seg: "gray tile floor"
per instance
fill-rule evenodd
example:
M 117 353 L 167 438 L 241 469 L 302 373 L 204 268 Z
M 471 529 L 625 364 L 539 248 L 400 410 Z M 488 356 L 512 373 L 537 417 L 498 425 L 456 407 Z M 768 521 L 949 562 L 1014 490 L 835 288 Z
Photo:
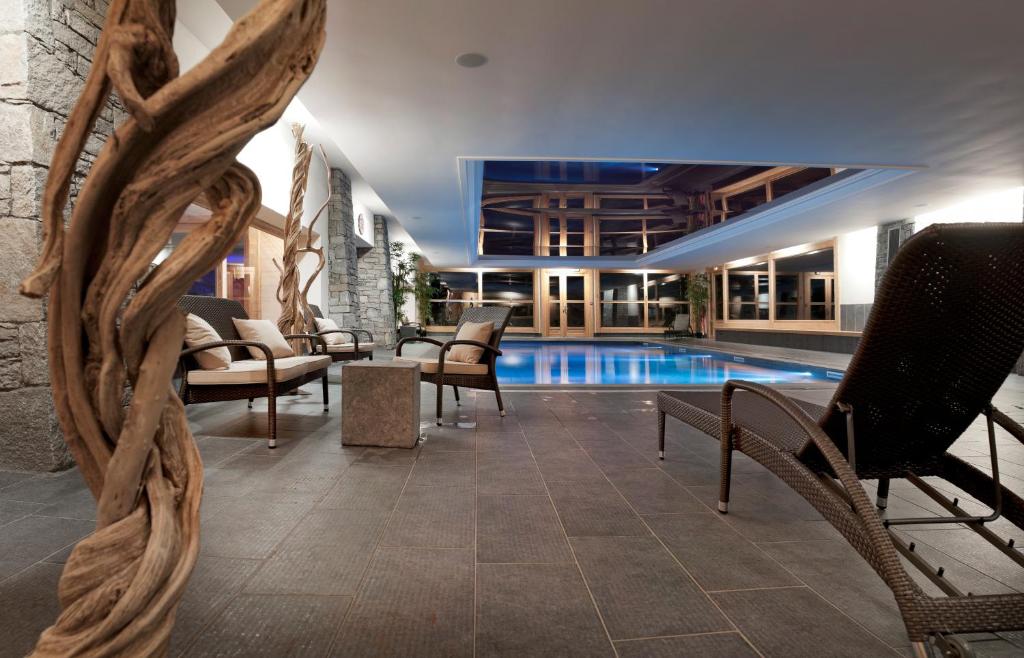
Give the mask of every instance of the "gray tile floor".
M 667 461 L 656 460 L 654 392 L 515 392 L 506 394 L 509 417 L 499 418 L 492 395 L 465 392 L 461 409 L 448 402 L 444 429 L 432 426 L 433 388 L 424 386 L 425 442 L 412 451 L 341 447 L 338 405 L 322 415 L 317 395 L 284 398 L 279 406 L 280 448 L 269 452 L 264 444 L 265 403 L 248 412 L 243 402 L 194 406 L 188 411 L 206 466 L 201 556 L 179 614 L 172 645 L 172 655 L 618 656 L 849 656 L 906 654 L 908 646 L 892 597 L 872 571 L 805 502 L 755 463 L 738 458 L 730 515 L 716 514 L 717 443 L 671 420 Z M 69 548 L 93 528 L 93 504 L 76 471 L 52 475 L 0 472 L 0 655 L 23 655 L 57 612 L 56 583 Z M 918 546 L 973 592 L 1024 591 L 1024 573 L 999 555 L 967 543 L 962 531 L 925 526 L 911 533 Z M 1011 488 L 1024 492 L 1024 445 L 1001 439 L 1003 475 Z M 930 501 L 897 483 L 891 497 L 892 513 L 920 515 L 938 512 Z M 995 402 L 1011 415 L 1024 419 L 1024 378 L 1010 378 Z M 979 424 L 956 445 L 956 452 L 985 465 L 984 432 Z M 830 392 L 822 389 L 791 392 L 807 400 L 826 401 Z

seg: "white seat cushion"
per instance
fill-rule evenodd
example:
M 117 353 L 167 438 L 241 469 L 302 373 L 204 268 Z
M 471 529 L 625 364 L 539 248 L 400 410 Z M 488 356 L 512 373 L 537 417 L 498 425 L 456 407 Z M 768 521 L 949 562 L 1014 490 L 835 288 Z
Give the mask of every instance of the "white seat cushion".
M 328 344 L 327 351 L 332 353 L 337 352 L 341 352 L 341 353 L 354 351 L 355 345 L 354 343 L 344 343 L 340 344 Z M 372 352 L 374 347 L 374 342 L 369 342 L 365 343 L 360 341 L 359 346 L 360 352 Z
M 487 364 L 458 362 L 447 360 L 445 364 L 444 370 L 446 374 L 479 375 L 485 375 L 489 372 Z M 421 367 L 421 372 L 428 373 L 436 373 L 438 370 L 438 361 L 437 357 L 398 356 L 393 360 L 409 362 L 419 363 Z
M 220 370 L 192 370 L 187 373 L 188 385 L 230 385 L 267 383 L 267 360 L 250 359 L 231 362 L 228 368 Z M 275 373 L 278 383 L 299 377 L 311 371 L 331 366 L 331 357 L 324 355 L 314 356 L 299 356 L 280 358 L 275 358 Z

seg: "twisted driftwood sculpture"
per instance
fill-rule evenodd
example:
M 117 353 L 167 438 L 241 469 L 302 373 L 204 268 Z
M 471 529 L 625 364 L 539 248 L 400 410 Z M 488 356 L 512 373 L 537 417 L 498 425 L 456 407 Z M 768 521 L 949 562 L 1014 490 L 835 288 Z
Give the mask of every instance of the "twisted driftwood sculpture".
M 324 40 L 325 0 L 266 0 L 234 26 L 221 45 L 180 78 L 171 40 L 175 14 L 174 0 L 112 0 L 86 84 L 56 148 L 44 194 L 44 250 L 36 271 L 22 283 L 22 293 L 36 298 L 49 293 L 49 363 L 55 406 L 66 442 L 98 504 L 96 532 L 78 544 L 69 557 L 59 584 L 60 617 L 39 639 L 34 655 L 161 655 L 166 649 L 177 606 L 197 557 L 202 465 L 182 407 L 170 386 L 184 334 L 184 320 L 175 303 L 195 279 L 227 255 L 261 204 L 258 180 L 234 158 L 252 136 L 275 122 L 313 69 Z M 75 163 L 112 88 L 123 100 L 131 116 L 117 128 L 95 161 L 75 204 L 66 241 L 63 216 Z M 186 206 L 203 194 L 214 214 L 206 224 L 190 234 L 167 259 L 150 272 L 151 262 L 168 240 Z M 125 406 L 125 385 L 132 391 Z
M 322 146 L 318 145 L 318 150 L 326 171 L 326 181 L 327 195 L 308 226 L 304 246 L 297 249 L 297 253 L 309 253 L 316 254 L 318 258 L 318 264 L 303 286 L 299 298 L 301 306 L 301 317 L 304 323 L 304 329 L 299 329 L 290 333 L 317 332 L 314 317 L 308 299 L 308 295 L 312 285 L 324 269 L 326 262 L 323 246 L 312 246 L 314 241 L 314 230 L 316 223 L 330 203 L 332 175 L 329 163 Z M 279 273 L 283 274 L 285 269 L 275 259 L 272 260 Z M 279 294 L 278 301 L 284 303 Z
M 304 127 L 299 124 L 293 124 L 292 131 L 296 140 L 289 211 L 285 221 L 282 263 L 278 268 L 281 274 L 276 295 L 282 308 L 278 323 L 278 327 L 283 334 L 298 334 L 305 332 L 305 323 L 300 306 L 299 272 L 297 263 L 305 192 L 307 186 L 309 166 L 312 152 L 308 144 L 302 138 Z

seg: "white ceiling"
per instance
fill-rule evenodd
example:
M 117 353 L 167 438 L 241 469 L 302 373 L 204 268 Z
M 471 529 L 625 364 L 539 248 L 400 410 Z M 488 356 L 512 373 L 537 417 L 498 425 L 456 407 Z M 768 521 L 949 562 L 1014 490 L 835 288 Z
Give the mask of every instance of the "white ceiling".
M 921 170 L 732 238 L 727 253 L 715 249 L 713 260 L 737 258 L 943 207 L 969 195 L 1024 184 L 1024 3 L 1020 0 L 862 0 L 842 3 L 817 0 L 558 0 L 329 0 L 326 46 L 314 75 L 299 94 L 302 101 L 435 265 L 470 265 L 475 238 L 463 204 L 459 158 L 550 158 L 710 162 L 729 161 L 829 165 L 916 166 Z M 474 50 L 491 59 L 482 69 L 464 69 L 454 64 L 455 55 Z M 696 249 L 657 265 L 687 267 L 708 264 Z M 217 0 L 234 19 L 256 3 L 252 0 Z

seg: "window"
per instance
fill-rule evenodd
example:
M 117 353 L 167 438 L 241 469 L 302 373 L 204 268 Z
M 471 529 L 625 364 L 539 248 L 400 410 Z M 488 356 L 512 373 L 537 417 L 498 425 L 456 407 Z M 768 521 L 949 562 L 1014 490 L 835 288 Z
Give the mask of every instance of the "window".
M 681 274 L 620 272 L 600 272 L 598 278 L 598 300 L 600 304 L 600 323 L 603 328 L 684 328 L 689 321 L 689 306 L 686 295 L 687 277 Z
M 768 262 L 764 262 L 728 271 L 727 309 L 729 320 L 769 320 L 769 293 Z
M 599 256 L 637 255 L 644 253 L 644 239 L 643 234 L 644 228 L 642 219 L 600 219 L 598 224 L 599 228 Z
M 501 211 L 497 209 L 485 208 L 482 214 L 481 223 L 481 253 L 491 255 L 533 255 L 535 250 L 535 222 L 532 216 Z
M 810 320 L 827 321 L 835 319 L 835 289 L 834 252 L 832 248 L 828 248 L 775 260 L 775 319 L 781 321 Z
M 452 326 L 456 325 L 463 311 L 474 304 L 479 299 L 478 278 L 477 272 L 444 272 L 429 273 L 428 282 L 432 289 L 431 314 L 428 324 L 443 326 Z
M 530 328 L 534 327 L 534 276 L 532 271 L 516 271 L 514 272 L 485 272 L 481 274 L 483 299 L 483 306 L 506 306 L 511 308 L 511 313 L 509 326 Z

